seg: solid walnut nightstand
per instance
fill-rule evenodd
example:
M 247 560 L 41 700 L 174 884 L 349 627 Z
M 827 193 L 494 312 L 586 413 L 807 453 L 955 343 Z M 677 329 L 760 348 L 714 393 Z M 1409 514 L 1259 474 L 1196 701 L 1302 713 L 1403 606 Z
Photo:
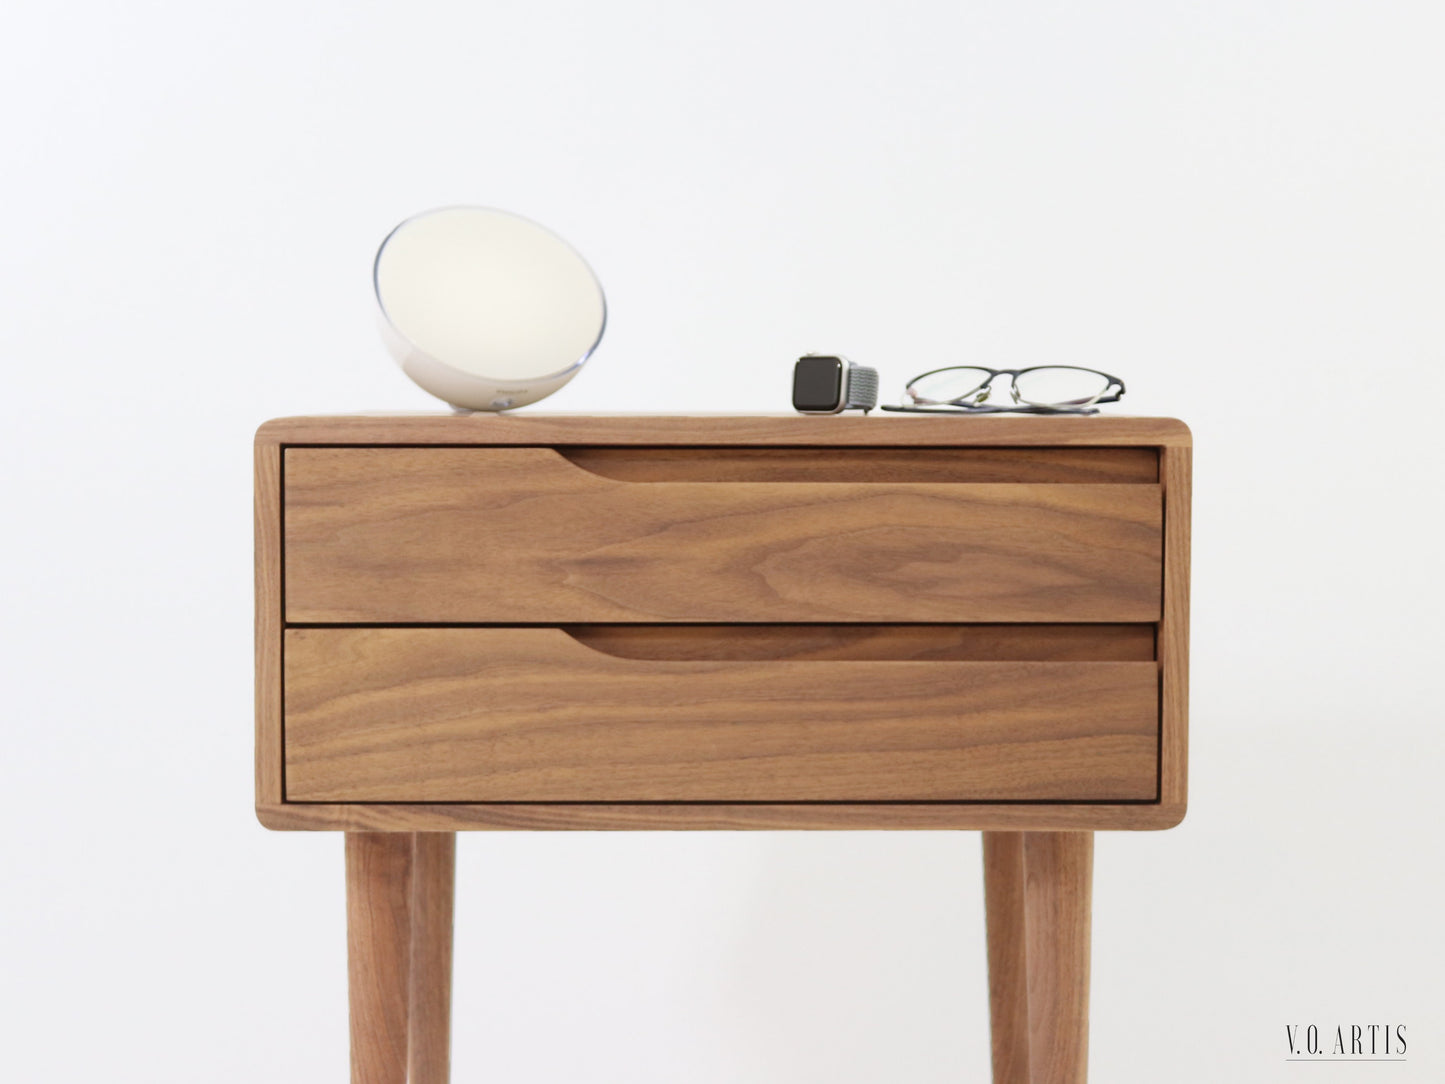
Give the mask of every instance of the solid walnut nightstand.
M 479 829 L 961 829 L 983 830 L 995 1081 L 1002 1084 L 1085 1080 L 1093 830 L 1170 828 L 1185 814 L 1190 435 L 1179 421 L 1142 418 L 898 416 L 887 417 L 429 416 L 283 418 L 257 432 L 257 810 L 266 827 L 346 831 L 353 1082 L 439 1084 L 447 1079 L 455 831 Z

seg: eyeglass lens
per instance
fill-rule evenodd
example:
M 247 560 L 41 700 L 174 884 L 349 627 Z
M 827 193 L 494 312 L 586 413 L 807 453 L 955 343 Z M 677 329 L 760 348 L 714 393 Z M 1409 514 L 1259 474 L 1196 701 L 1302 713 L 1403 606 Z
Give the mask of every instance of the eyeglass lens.
M 922 375 L 908 385 L 909 396 L 916 402 L 926 404 L 944 404 L 963 400 L 983 390 L 994 376 L 993 370 L 973 367 L 953 367 Z
M 1035 368 L 1023 371 L 1015 377 L 1015 388 L 1021 402 L 1039 406 L 1079 406 L 1091 404 L 1106 393 L 1110 383 L 1107 376 L 1095 371 L 1079 368 L 1057 366 Z

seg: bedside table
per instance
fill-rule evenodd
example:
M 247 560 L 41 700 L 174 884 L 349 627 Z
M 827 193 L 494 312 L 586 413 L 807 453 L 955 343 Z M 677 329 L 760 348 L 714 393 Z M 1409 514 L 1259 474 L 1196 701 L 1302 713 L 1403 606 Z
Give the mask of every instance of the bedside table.
M 298 418 L 267 422 L 256 435 L 257 813 L 267 828 L 345 831 L 353 1084 L 439 1084 L 447 1079 L 455 831 L 481 829 L 958 829 L 983 831 L 995 1084 L 1085 1080 L 1093 830 L 1170 828 L 1185 814 L 1190 433 L 1170 419 L 1030 416 L 742 417 L 422 415 Z

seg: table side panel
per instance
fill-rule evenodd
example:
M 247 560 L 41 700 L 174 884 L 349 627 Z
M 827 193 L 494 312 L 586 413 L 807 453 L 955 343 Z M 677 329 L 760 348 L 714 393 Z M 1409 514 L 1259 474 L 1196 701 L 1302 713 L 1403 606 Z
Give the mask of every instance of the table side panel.
M 254 455 L 254 533 L 255 601 L 254 626 L 256 660 L 255 687 L 256 742 L 255 753 L 255 789 L 257 805 L 281 803 L 284 799 L 282 729 L 282 577 L 283 561 L 282 546 L 281 451 L 275 445 L 257 443 Z
M 1192 447 L 1175 447 L 1162 450 L 1161 473 L 1165 490 L 1166 521 L 1163 590 L 1164 612 L 1158 639 L 1158 656 L 1161 673 L 1161 753 L 1160 774 L 1161 804 L 1182 819 L 1187 805 L 1189 602 L 1190 571 Z

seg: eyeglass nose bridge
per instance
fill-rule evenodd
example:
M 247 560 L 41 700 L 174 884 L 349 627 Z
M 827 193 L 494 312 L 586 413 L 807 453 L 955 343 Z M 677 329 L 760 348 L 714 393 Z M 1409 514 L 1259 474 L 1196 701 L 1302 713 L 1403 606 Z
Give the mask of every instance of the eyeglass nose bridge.
M 1009 377 L 1008 391 L 1011 398 L 1015 404 L 1022 402 L 1018 389 L 1016 380 L 1019 370 L 984 369 L 986 367 L 977 367 L 990 373 L 978 386 L 973 392 L 967 393 L 966 398 L 970 398 L 974 404 L 981 404 L 990 400 L 995 385 L 1000 377 Z
M 975 388 L 949 401 L 960 404 L 979 405 L 990 400 L 995 384 L 1000 377 L 1009 377 L 1009 394 L 1015 405 L 1022 402 L 1017 385 L 1017 377 L 1021 370 L 1013 369 L 995 369 L 983 366 L 966 366 L 988 374 Z

